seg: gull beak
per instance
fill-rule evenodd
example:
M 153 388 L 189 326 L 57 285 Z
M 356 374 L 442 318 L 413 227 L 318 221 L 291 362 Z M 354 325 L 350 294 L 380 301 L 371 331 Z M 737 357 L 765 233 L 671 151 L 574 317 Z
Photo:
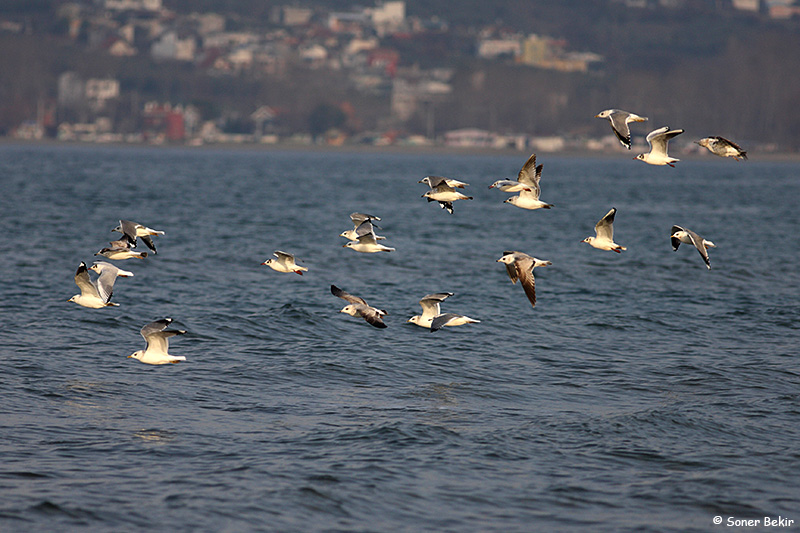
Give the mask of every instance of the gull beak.
M 130 355 L 125 358 L 133 358 L 133 355 Z

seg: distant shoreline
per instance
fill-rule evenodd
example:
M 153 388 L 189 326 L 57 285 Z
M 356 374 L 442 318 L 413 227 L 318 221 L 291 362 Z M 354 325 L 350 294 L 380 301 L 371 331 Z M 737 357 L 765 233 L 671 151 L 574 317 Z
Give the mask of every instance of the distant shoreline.
M 364 144 L 346 144 L 341 146 L 279 142 L 274 144 L 250 143 L 234 143 L 204 144 L 195 146 L 183 144 L 111 143 L 95 143 L 75 141 L 61 141 L 53 139 L 35 140 L 20 139 L 9 137 L 0 137 L 0 146 L 51 147 L 115 148 L 182 149 L 189 151 L 218 150 L 223 151 L 274 152 L 347 153 L 371 153 L 402 154 L 484 156 L 489 155 L 525 157 L 536 150 L 520 150 L 509 148 L 471 147 L 456 147 L 437 145 L 393 145 L 379 146 Z M 609 152 L 581 150 L 541 151 L 536 153 L 556 157 L 598 158 L 602 159 L 615 158 L 637 153 L 635 149 L 629 152 L 613 151 Z M 749 161 L 788 162 L 800 162 L 800 153 L 794 152 L 754 153 L 748 151 Z M 679 157 L 686 160 L 704 160 L 711 161 L 721 159 L 711 154 L 678 152 Z

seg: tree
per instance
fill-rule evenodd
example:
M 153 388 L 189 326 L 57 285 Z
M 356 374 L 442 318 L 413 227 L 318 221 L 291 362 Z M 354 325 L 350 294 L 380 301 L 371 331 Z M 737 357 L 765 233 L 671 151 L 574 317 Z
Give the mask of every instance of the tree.
M 315 107 L 310 113 L 308 119 L 308 124 L 310 132 L 315 139 L 319 136 L 334 128 L 340 128 L 346 121 L 346 115 L 338 106 L 327 103 L 321 103 Z

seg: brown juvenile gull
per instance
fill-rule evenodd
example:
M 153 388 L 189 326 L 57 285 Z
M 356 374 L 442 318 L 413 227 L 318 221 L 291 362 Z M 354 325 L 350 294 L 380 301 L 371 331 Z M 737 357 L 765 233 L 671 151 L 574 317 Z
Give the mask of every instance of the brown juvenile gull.
M 743 150 L 735 143 L 722 137 L 716 136 L 712 136 L 695 141 L 696 144 L 706 148 L 712 153 L 721 157 L 732 157 L 738 161 L 747 159 L 747 152 Z
M 459 200 L 469 200 L 474 199 L 456 190 L 459 188 L 465 188 L 468 184 L 455 179 L 438 176 L 426 176 L 417 183 L 427 183 L 431 190 L 421 196 L 427 198 L 428 202 L 437 201 L 442 209 L 447 210 L 451 215 L 453 212 L 453 202 Z
M 595 115 L 595 118 L 607 118 L 611 124 L 612 130 L 623 146 L 630 150 L 631 148 L 631 137 L 628 124 L 632 122 L 643 122 L 648 120 L 648 118 L 639 116 L 633 113 L 617 109 L 607 109 Z
M 140 238 L 155 255 L 157 250 L 150 236 L 165 235 L 165 231 L 155 230 L 135 222 L 127 220 L 120 220 L 119 225 L 112 230 L 118 232 L 123 233 L 130 243 L 132 247 L 136 247 L 137 243 L 137 238 Z
M 388 314 L 387 312 L 368 305 L 364 299 L 350 294 L 339 288 L 331 284 L 331 292 L 333 295 L 343 299 L 350 303 L 339 311 L 355 317 L 361 317 L 367 322 L 373 326 L 379 328 L 387 328 L 386 324 L 383 322 L 382 317 Z
M 550 266 L 551 262 L 538 259 L 522 252 L 514 251 L 505 251 L 502 257 L 496 261 L 501 262 L 505 264 L 509 277 L 514 285 L 519 280 L 532 306 L 535 307 L 536 303 L 535 281 L 533 273 L 533 269 L 537 267 Z
M 616 212 L 616 208 L 612 208 L 595 226 L 596 236 L 592 236 L 585 238 L 582 242 L 588 243 L 593 247 L 598 249 L 612 251 L 619 253 L 627 248 L 621 246 L 613 241 L 613 224 Z
M 691 244 L 697 249 L 704 261 L 708 269 L 711 269 L 710 265 L 710 261 L 707 250 L 711 247 L 717 247 L 714 243 L 703 238 L 696 233 L 688 229 L 673 224 L 671 231 L 671 242 L 673 251 L 677 251 L 681 243 Z
M 675 130 L 671 130 L 667 125 L 658 129 L 652 131 L 647 135 L 646 139 L 651 148 L 650 152 L 637 155 L 634 159 L 643 161 L 652 165 L 667 165 L 674 167 L 674 163 L 679 161 L 679 159 L 668 156 L 668 144 L 669 140 L 683 133 L 684 129 Z
M 164 318 L 147 324 L 141 328 L 140 333 L 146 342 L 146 349 L 137 351 L 127 357 L 136 359 L 143 363 L 154 365 L 159 365 L 171 363 L 176 363 L 187 360 L 185 356 L 174 356 L 168 353 L 168 338 L 173 336 L 185 334 L 186 330 L 168 330 L 166 329 L 173 320 L 172 318 Z
M 307 267 L 303 267 L 296 264 L 296 260 L 294 255 L 278 250 L 276 250 L 273 254 L 276 258 L 270 258 L 260 264 L 265 265 L 276 271 L 284 273 L 295 273 L 302 276 L 304 271 L 308 271 Z

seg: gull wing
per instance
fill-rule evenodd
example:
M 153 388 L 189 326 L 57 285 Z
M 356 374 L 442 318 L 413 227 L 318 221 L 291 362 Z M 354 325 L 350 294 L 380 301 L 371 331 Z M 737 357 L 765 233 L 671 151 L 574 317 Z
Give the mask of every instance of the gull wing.
M 667 148 L 669 140 L 678 135 L 682 134 L 684 130 L 670 130 L 668 126 L 663 127 L 649 133 L 646 139 L 651 147 L 651 152 L 661 154 L 665 156 L 667 155 Z
M 334 285 L 331 285 L 331 293 L 335 296 L 339 297 L 352 304 L 368 306 L 368 305 L 364 299 L 350 294 Z
M 613 208 L 596 224 L 595 229 L 597 237 L 603 239 L 607 239 L 613 241 L 613 224 L 616 212 L 616 208 Z
M 141 328 L 140 332 L 147 344 L 147 350 L 155 351 L 166 354 L 168 350 L 168 338 L 177 335 L 185 334 L 186 330 L 168 330 L 164 329 L 174 320 L 170 318 L 165 318 L 147 324 Z
M 703 242 L 703 238 L 693 231 L 686 229 L 683 230 L 687 232 L 692 242 L 692 243 L 698 251 L 703 259 L 708 269 L 710 269 L 710 261 L 707 250 Z
M 535 175 L 536 167 L 536 155 L 534 152 L 528 159 L 519 171 L 517 181 L 524 184 L 532 187 L 536 187 L 536 179 Z
M 283 261 L 289 263 L 294 263 L 295 259 L 295 258 L 292 254 L 288 253 L 279 250 L 275 250 L 273 254 L 274 255 L 281 261 Z
M 79 288 L 82 295 L 95 295 L 100 296 L 97 288 L 90 278 L 86 264 L 81 262 L 74 276 L 74 281 Z
M 525 257 L 518 259 L 515 263 L 518 277 L 526 295 L 533 307 L 535 307 L 536 301 L 535 280 L 533 274 L 534 261 L 531 257 L 526 255 Z
M 447 325 L 451 321 L 462 316 L 458 314 L 452 313 L 443 313 L 445 314 L 440 314 L 433 319 L 431 325 L 431 332 L 436 331 Z
M 378 220 L 382 220 L 378 217 L 373 215 L 362 213 L 355 212 L 350 214 L 350 218 L 354 225 L 354 226 L 358 226 L 360 224 L 365 221 Z
M 448 292 L 446 293 L 435 293 L 424 296 L 419 302 L 423 311 L 421 318 L 434 317 L 440 314 L 440 303 L 454 294 Z
M 386 328 L 387 326 L 383 321 L 381 317 L 385 313 L 370 306 L 365 304 L 364 305 L 356 304 L 359 312 L 366 322 L 378 328 Z

